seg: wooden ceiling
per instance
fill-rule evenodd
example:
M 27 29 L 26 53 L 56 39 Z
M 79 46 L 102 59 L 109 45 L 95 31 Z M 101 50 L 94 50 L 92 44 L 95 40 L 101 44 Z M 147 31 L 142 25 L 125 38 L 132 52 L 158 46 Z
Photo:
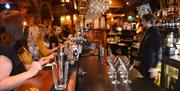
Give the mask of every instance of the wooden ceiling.
M 142 4 L 147 2 L 149 0 L 112 0 L 113 3 L 112 3 L 111 7 L 108 12 L 115 13 L 116 14 L 121 13 L 125 13 L 129 11 L 133 11 L 137 8 L 136 7 Z
M 25 12 L 30 13 L 37 13 L 41 12 L 43 6 L 49 8 L 45 8 L 45 10 L 49 10 L 44 12 L 49 12 L 51 14 L 62 14 L 73 13 L 77 13 L 77 11 L 72 7 L 74 7 L 74 3 L 76 3 L 79 9 L 79 13 L 82 14 L 84 14 L 86 11 L 88 7 L 88 1 L 90 0 L 70 0 L 71 2 L 70 4 L 66 4 L 62 5 L 59 1 L 61 0 L 0 0 L 0 3 L 11 2 L 17 4 L 18 8 L 19 6 L 20 8 L 25 10 Z M 123 13 L 127 12 L 131 10 L 134 10 L 136 6 L 140 5 L 146 2 L 153 1 L 160 1 L 158 0 L 111 0 L 112 2 L 112 3 L 109 10 L 108 11 L 108 12 L 115 13 Z M 126 3 L 128 2 L 129 4 Z
M 113 13 L 118 14 L 125 13 L 131 10 L 134 10 L 136 6 L 140 5 L 148 1 L 149 0 L 110 0 L 112 1 L 112 5 L 111 3 L 110 8 L 107 12 L 108 13 Z M 85 14 L 87 10 L 88 6 L 88 0 L 78 0 L 79 3 L 80 1 L 79 5 L 80 3 L 79 7 L 80 5 L 80 12 L 83 14 Z M 129 4 L 127 4 L 128 1 Z

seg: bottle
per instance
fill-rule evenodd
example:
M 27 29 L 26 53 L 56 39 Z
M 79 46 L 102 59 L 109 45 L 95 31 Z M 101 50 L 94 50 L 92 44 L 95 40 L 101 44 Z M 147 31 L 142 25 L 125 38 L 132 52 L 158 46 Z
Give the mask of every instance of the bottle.
M 103 59 L 101 58 L 104 57 L 104 48 L 100 42 L 99 49 L 99 59 Z
M 171 77 L 169 85 L 169 89 L 170 91 L 174 91 L 175 86 L 175 82 L 176 82 L 175 78 Z
M 171 33 L 167 35 L 167 46 L 169 47 L 173 47 L 173 43 L 174 35 L 172 31 Z
M 111 50 L 109 45 L 107 52 L 107 55 L 110 55 L 111 54 Z
M 175 53 L 175 48 L 173 42 L 174 44 L 174 33 L 173 32 L 169 32 L 171 33 L 167 35 L 167 48 L 166 53 L 169 55 L 174 55 Z

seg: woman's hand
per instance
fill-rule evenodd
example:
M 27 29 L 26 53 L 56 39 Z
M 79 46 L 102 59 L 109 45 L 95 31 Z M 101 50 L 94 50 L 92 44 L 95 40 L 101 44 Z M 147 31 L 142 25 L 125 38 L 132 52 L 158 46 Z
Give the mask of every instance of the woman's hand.
M 49 62 L 49 58 L 47 57 L 43 57 L 41 58 L 40 58 L 39 62 L 41 65 L 42 66 L 48 63 Z
M 32 76 L 35 76 L 42 68 L 41 69 L 41 64 L 38 62 L 33 62 L 30 67 L 28 71 L 29 72 L 30 72 Z
M 49 60 L 53 59 L 56 53 L 54 53 L 56 52 L 52 53 L 45 58 L 48 60 Z
M 60 42 L 58 48 L 63 48 L 65 45 L 61 43 Z

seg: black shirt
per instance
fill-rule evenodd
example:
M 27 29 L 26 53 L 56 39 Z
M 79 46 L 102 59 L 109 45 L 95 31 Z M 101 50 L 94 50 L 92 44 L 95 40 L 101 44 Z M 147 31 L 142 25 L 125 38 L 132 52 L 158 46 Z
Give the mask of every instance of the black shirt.
M 16 52 L 15 49 L 13 46 L 9 46 L 2 43 L 0 43 L 0 55 L 3 55 L 7 57 L 11 60 L 12 64 L 12 70 L 10 76 L 12 76 L 23 72 L 26 71 L 26 70 L 23 64 L 19 58 L 17 54 L 17 50 Z
M 162 50 L 161 37 L 160 32 L 155 28 L 153 27 L 151 27 L 147 30 L 146 31 L 142 40 L 140 44 L 139 53 L 139 58 L 141 62 L 140 67 L 140 71 L 144 72 L 148 72 L 149 68 L 155 68 L 160 60 L 161 48 Z
M 56 48 L 57 47 L 59 43 L 58 38 L 54 35 L 50 37 L 49 41 L 50 45 L 50 49 L 52 49 L 52 43 L 55 43 Z

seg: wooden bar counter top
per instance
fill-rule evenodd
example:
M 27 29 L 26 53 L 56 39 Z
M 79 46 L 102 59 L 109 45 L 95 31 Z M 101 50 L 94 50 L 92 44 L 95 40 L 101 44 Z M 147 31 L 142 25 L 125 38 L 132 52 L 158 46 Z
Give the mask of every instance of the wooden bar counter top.
M 121 83 L 117 85 L 113 85 L 111 82 L 112 82 L 112 79 L 109 78 L 108 71 L 109 67 L 108 65 L 103 63 L 103 62 L 99 60 L 97 56 L 90 56 L 86 57 L 82 57 L 80 61 L 80 69 L 88 73 L 86 77 L 78 78 L 78 83 L 76 88 L 77 90 L 75 91 L 162 91 L 162 89 L 152 82 L 151 82 L 147 79 L 142 78 L 141 74 L 137 71 L 139 70 L 134 69 L 129 72 L 129 78 L 132 82 L 131 84 L 127 84 L 123 83 L 122 79 L 119 79 L 119 80 Z
M 53 91 L 53 77 L 51 67 L 47 67 L 49 68 L 45 68 L 41 71 L 40 72 L 39 74 L 32 78 L 25 81 L 18 87 L 13 91 Z M 77 74 L 77 70 L 73 70 L 75 71 L 72 71 L 68 82 L 68 86 L 66 90 L 64 91 L 75 91 L 76 79 Z
M 133 81 L 132 82 L 131 84 L 124 84 L 121 79 L 118 81 L 122 82 L 118 85 L 114 85 L 110 82 L 113 80 L 109 78 L 107 73 L 108 71 L 108 67 L 110 67 L 106 64 L 103 64 L 100 60 L 99 62 L 98 56 L 90 55 L 87 56 L 81 57 L 79 61 L 79 72 L 84 71 L 88 74 L 86 76 L 82 77 L 77 75 L 77 73 L 80 73 L 76 70 L 72 71 L 68 82 L 68 86 L 66 90 L 64 91 L 162 91 L 161 88 L 156 85 L 148 80 L 141 77 L 138 71 L 135 69 L 129 72 L 129 79 Z M 55 91 L 53 90 L 52 89 L 53 85 L 53 81 L 52 72 L 50 68 L 45 68 L 36 76 L 26 81 L 21 85 L 14 90 L 17 91 Z M 30 90 L 33 88 L 37 88 L 39 90 Z

